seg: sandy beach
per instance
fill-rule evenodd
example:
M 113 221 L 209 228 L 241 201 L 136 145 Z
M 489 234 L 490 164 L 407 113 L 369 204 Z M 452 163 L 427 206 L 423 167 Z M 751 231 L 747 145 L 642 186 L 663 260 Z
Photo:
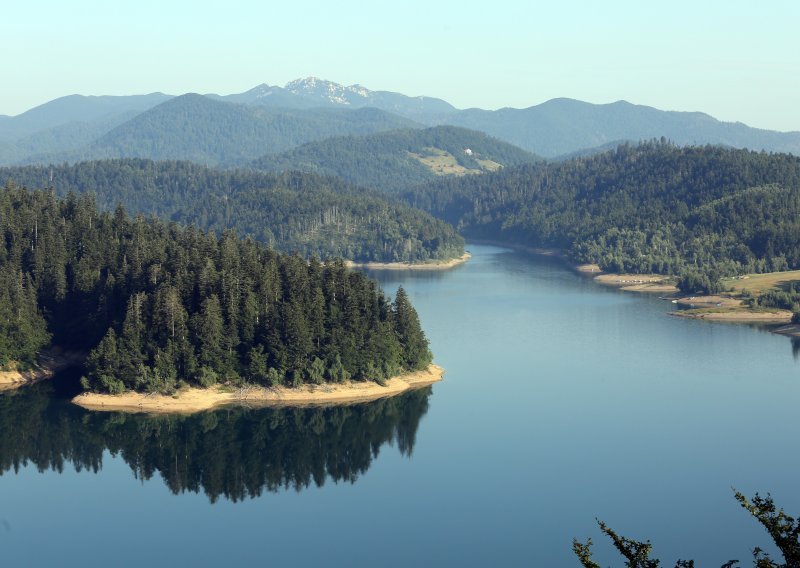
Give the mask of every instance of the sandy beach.
M 471 258 L 470 252 L 465 252 L 462 256 L 457 258 L 446 261 L 430 261 L 422 263 L 379 263 L 375 262 L 361 263 L 356 263 L 352 261 L 346 261 L 345 264 L 351 268 L 363 268 L 379 270 L 446 270 L 461 265 Z
M 787 324 L 791 321 L 792 313 L 787 310 L 755 310 L 744 307 L 738 308 L 702 308 L 670 312 L 669 315 L 686 318 L 695 319 L 700 319 L 714 321 L 724 321 L 734 323 L 764 323 Z
M 598 283 L 607 286 L 616 287 L 625 291 L 657 293 L 673 293 L 678 291 L 677 287 L 672 284 L 670 277 L 656 274 L 624 274 L 602 273 L 593 278 Z M 591 274 L 596 265 L 582 265 L 575 268 L 580 272 Z
M 24 371 L 14 369 L 6 371 L 0 371 L 0 390 L 6 390 L 18 388 L 43 380 L 51 378 L 56 372 L 81 363 L 85 358 L 86 353 L 65 351 L 58 348 L 52 348 L 40 353 L 38 363 L 34 368 Z
M 131 392 L 119 395 L 84 393 L 75 397 L 72 402 L 89 410 L 159 413 L 194 413 L 226 405 L 236 405 L 257 407 L 276 406 L 313 406 L 347 404 L 369 401 L 400 394 L 406 391 L 430 385 L 443 379 L 444 369 L 432 363 L 427 369 L 388 379 L 384 387 L 373 382 L 351 382 L 343 384 L 305 385 L 297 388 L 279 387 L 269 388 L 261 387 L 229 388 L 218 386 L 206 389 L 196 388 L 184 388 L 175 395 L 146 394 Z

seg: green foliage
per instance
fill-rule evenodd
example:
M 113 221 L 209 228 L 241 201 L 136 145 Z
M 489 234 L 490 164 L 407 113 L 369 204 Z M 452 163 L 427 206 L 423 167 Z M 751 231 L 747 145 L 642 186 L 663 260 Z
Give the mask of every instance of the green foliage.
M 59 195 L 92 192 L 100 210 L 113 211 L 120 203 L 128 210 L 214 231 L 219 234 L 230 228 L 283 251 L 298 252 L 307 257 L 314 254 L 323 259 L 339 257 L 360 262 L 414 262 L 455 258 L 463 254 L 463 239 L 451 226 L 422 212 L 391 200 L 377 192 L 354 187 L 337 180 L 309 174 L 293 173 L 278 175 L 253 172 L 216 170 L 185 162 L 155 162 L 129 159 L 45 167 L 3 168 L 0 177 L 31 188 L 53 186 Z M 94 275 L 86 274 L 88 286 Z
M 10 245 L 0 249 L 0 369 L 8 368 L 12 366 L 23 370 L 36 362 L 36 353 L 50 342 L 50 336 L 42 312 L 37 303 L 36 291 L 37 283 L 32 273 L 21 269 L 22 257 L 28 257 L 43 270 L 46 243 L 38 243 L 35 236 L 32 243 L 26 240 L 18 241 L 24 238 L 21 231 L 14 230 L 11 225 L 19 221 L 25 223 L 38 223 L 32 216 L 17 217 L 15 212 L 0 203 L 0 233 Z
M 416 311 L 411 304 L 405 291 L 401 286 L 397 292 L 393 305 L 394 325 L 403 354 L 402 364 L 407 369 L 417 370 L 425 368 L 432 361 L 432 355 L 428 347 L 428 342 L 421 327 Z
M 49 192 L 28 192 L 8 184 L 0 194 L 0 212 L 5 246 L 0 247 L 0 275 L 9 285 L 0 290 L 9 300 L 0 306 L 6 318 L 0 325 L 0 354 L 8 361 L 34 360 L 36 350 L 49 339 L 48 327 L 57 344 L 89 350 L 85 386 L 95 391 L 117 393 L 126 390 L 172 392 L 181 381 L 206 386 L 243 380 L 267 385 L 338 382 L 349 379 L 382 380 L 398 371 L 419 369 L 431 359 L 416 313 L 402 290 L 393 304 L 365 274 L 349 270 L 340 259 L 326 262 L 279 254 L 249 239 L 239 239 L 230 231 L 219 236 L 140 217 L 129 219 L 120 207 L 113 214 L 97 212 L 91 197 L 70 195 L 61 202 Z M 60 281 L 63 274 L 63 287 L 40 285 Z
M 758 547 L 753 550 L 754 564 L 755 568 L 800 568 L 800 521 L 788 515 L 781 509 L 777 509 L 771 496 L 762 497 L 758 494 L 750 501 L 740 492 L 734 491 L 736 499 L 767 531 L 784 558 L 785 563 L 775 563 L 765 551 Z M 625 566 L 629 568 L 658 568 L 660 560 L 650 558 L 652 547 L 649 541 L 641 542 L 620 536 L 603 522 L 598 520 L 601 531 L 611 539 L 616 549 L 626 560 Z M 592 539 L 588 540 L 586 545 L 574 538 L 573 543 L 573 550 L 584 568 L 599 568 L 592 558 Z M 694 568 L 694 560 L 678 560 L 675 568 Z M 722 568 L 733 568 L 739 564 L 739 560 L 731 560 L 722 565 Z
M 634 147 L 624 145 L 603 154 L 556 163 L 518 166 L 490 174 L 443 180 L 406 192 L 403 199 L 457 226 L 468 237 L 508 242 L 528 246 L 561 248 L 573 261 L 599 264 L 605 271 L 672 274 L 701 273 L 709 282 L 699 282 L 693 277 L 690 288 L 715 288 L 719 276 L 800 268 L 800 170 L 800 158 L 788 155 L 760 153 L 711 147 L 676 147 L 664 142 L 651 142 Z
M 688 270 L 677 280 L 677 286 L 680 291 L 687 294 L 691 293 L 710 294 L 715 294 L 722 291 L 722 285 L 718 277 L 712 274 L 704 273 L 697 270 Z
M 478 132 L 450 126 L 438 126 L 427 129 L 404 129 L 363 136 L 337 137 L 309 143 L 280 154 L 270 154 L 258 159 L 251 164 L 256 169 L 275 172 L 288 171 L 303 171 L 334 176 L 358 185 L 372 187 L 389 192 L 395 192 L 436 179 L 437 175 L 411 154 L 424 155 L 432 148 L 443 150 L 452 155 L 461 166 L 472 172 L 483 172 L 486 167 L 478 160 L 490 160 L 505 167 L 537 161 L 535 156 L 516 147 Z M 466 149 L 471 149 L 471 154 L 464 153 Z
M 779 564 L 770 559 L 768 554 L 759 548 L 753 549 L 754 561 L 756 568 L 800 568 L 800 521 L 788 515 L 781 509 L 777 509 L 769 493 L 765 498 L 756 493 L 751 503 L 742 493 L 735 491 L 735 498 L 767 531 L 784 558 L 785 563 Z
M 794 283 L 790 283 L 787 290 L 766 290 L 755 299 L 751 303 L 760 307 L 769 308 L 776 308 L 790 310 L 796 313 L 800 313 L 800 292 Z

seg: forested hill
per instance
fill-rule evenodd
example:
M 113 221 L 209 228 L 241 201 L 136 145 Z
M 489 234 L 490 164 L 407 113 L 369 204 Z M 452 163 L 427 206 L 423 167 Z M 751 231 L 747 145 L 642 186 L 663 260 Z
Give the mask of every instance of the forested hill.
M 680 145 L 697 145 L 710 144 L 800 154 L 800 132 L 780 132 L 753 128 L 738 122 L 722 122 L 702 112 L 684 112 L 666 111 L 622 101 L 606 104 L 594 104 L 566 98 L 557 98 L 532 107 L 522 109 L 506 108 L 493 111 L 478 109 L 468 109 L 442 117 L 441 122 L 481 131 L 509 142 L 546 158 L 552 158 L 602 146 L 614 141 L 637 141 L 665 137 Z
M 482 176 L 445 179 L 404 194 L 407 201 L 451 222 L 467 236 L 527 245 L 563 248 L 575 261 L 596 262 L 606 270 L 687 274 L 699 270 L 713 280 L 716 275 L 793 268 L 800 268 L 800 158 L 785 154 L 771 154 L 711 147 L 681 147 L 655 142 L 633 147 L 625 145 L 600 155 L 557 163 L 521 166 Z
M 126 157 L 147 158 L 157 160 L 189 160 L 208 165 L 241 165 L 268 153 L 277 153 L 310 141 L 349 134 L 366 134 L 399 128 L 407 128 L 417 125 L 413 121 L 376 109 L 283 109 L 248 106 L 220 101 L 196 94 L 187 94 L 166 101 L 139 114 L 107 132 L 86 146 L 59 153 L 31 156 L 26 160 L 38 163 Z
M 393 192 L 435 179 L 439 176 L 457 176 L 494 171 L 503 167 L 538 161 L 537 157 L 519 148 L 478 132 L 451 126 L 441 126 L 427 129 L 404 129 L 362 136 L 337 137 L 309 143 L 277 155 L 267 155 L 252 163 L 253 168 L 268 171 L 300 170 L 336 176 L 353 183 Z
M 339 257 L 360 262 L 413 262 L 454 258 L 463 254 L 463 238 L 448 224 L 373 191 L 357 188 L 335 179 L 300 173 L 272 174 L 212 169 L 186 162 L 157 162 L 135 159 L 80 162 L 74 165 L 0 168 L 0 185 L 8 180 L 31 189 L 53 187 L 62 197 L 70 192 L 94 191 L 99 208 L 110 212 L 119 202 L 130 211 L 213 230 L 220 233 L 228 227 L 286 252 L 297 251 L 307 257 L 314 253 L 322 258 Z
M 7 185 L 0 193 L 0 365 L 32 364 L 37 352 L 52 339 L 58 345 L 90 349 L 84 388 L 114 393 L 130 390 L 170 392 L 182 382 L 207 386 L 226 381 L 246 381 L 263 385 L 338 382 L 351 378 L 380 381 L 403 370 L 423 369 L 432 359 L 415 310 L 401 287 L 392 302 L 364 274 L 348 270 L 340 260 L 327 263 L 282 255 L 251 240 L 241 240 L 229 231 L 219 237 L 140 216 L 131 220 L 120 207 L 114 212 L 99 213 L 89 195 L 58 200 L 51 191 L 32 192 Z

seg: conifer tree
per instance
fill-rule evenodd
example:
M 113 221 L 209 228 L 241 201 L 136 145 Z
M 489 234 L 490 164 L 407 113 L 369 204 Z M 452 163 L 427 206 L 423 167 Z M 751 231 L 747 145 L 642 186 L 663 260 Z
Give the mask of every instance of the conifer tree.
M 428 346 L 428 342 L 421 327 L 417 313 L 411 304 L 407 294 L 402 286 L 398 288 L 393 305 L 395 331 L 402 349 L 402 364 L 405 369 L 412 370 L 418 370 L 423 368 L 431 362 L 432 356 Z

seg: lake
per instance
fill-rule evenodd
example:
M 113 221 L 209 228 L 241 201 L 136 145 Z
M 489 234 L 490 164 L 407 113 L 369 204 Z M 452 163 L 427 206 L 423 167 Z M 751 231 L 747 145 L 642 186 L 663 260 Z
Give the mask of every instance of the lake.
M 604 288 L 568 270 L 558 261 L 493 247 L 471 245 L 472 261 L 447 272 L 372 272 L 391 295 L 402 284 L 416 306 L 437 362 L 448 370 L 444 383 L 400 397 L 346 408 L 261 410 L 229 408 L 188 418 L 89 413 L 68 403 L 75 376 L 0 395 L 0 544 L 4 565 L 140 565 L 579 566 L 571 551 L 572 538 L 593 538 L 600 565 L 622 565 L 594 522 L 596 516 L 626 536 L 654 542 L 655 554 L 671 567 L 678 558 L 694 558 L 700 566 L 717 566 L 735 557 L 748 567 L 753 546 L 774 550 L 764 530 L 733 499 L 732 486 L 748 495 L 769 492 L 790 515 L 800 515 L 800 455 L 796 446 L 800 380 L 797 343 L 754 327 L 687 320 L 667 316 L 673 305 L 655 297 Z

